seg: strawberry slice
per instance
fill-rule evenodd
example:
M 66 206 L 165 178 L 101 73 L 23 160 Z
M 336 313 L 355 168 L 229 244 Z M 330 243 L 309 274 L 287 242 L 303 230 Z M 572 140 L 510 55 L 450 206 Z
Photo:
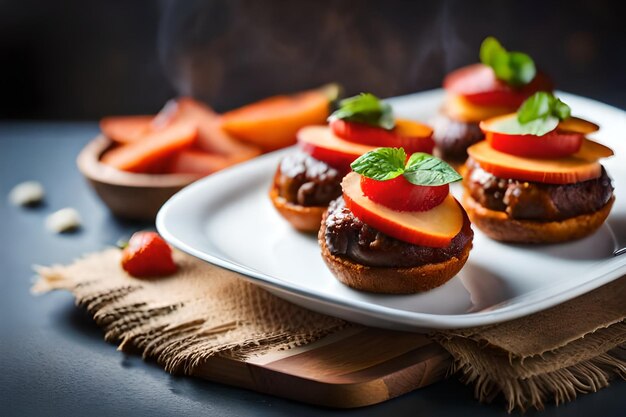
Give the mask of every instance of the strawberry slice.
M 517 134 L 505 133 L 503 127 L 516 117 L 515 113 L 483 120 L 480 124 L 480 128 L 485 134 L 485 138 L 493 149 L 509 154 L 529 158 L 560 158 L 572 155 L 579 151 L 582 145 L 585 134 L 596 132 L 600 128 L 593 123 L 579 118 L 571 117 L 559 122 L 555 130 L 541 136 L 529 134 Z
M 520 88 L 513 88 L 503 81 L 497 79 L 492 68 L 483 64 L 473 64 L 456 70 L 450 73 L 445 77 L 443 85 L 446 90 L 456 94 L 462 95 L 466 100 L 474 104 L 484 106 L 503 106 L 515 109 L 520 106 L 523 101 L 537 91 L 552 91 L 554 87 L 552 82 L 544 73 L 538 72 L 533 80 L 528 84 Z
M 363 176 L 361 176 L 360 185 L 364 195 L 375 202 L 397 211 L 427 211 L 441 204 L 449 193 L 449 185 L 445 184 L 440 186 L 426 186 L 414 185 L 408 181 L 401 175 L 393 179 L 384 181 L 380 181 Z
M 133 234 L 127 247 L 123 250 L 122 255 L 121 264 L 122 268 L 132 276 L 137 277 L 151 277 L 171 275 L 176 272 L 177 266 L 172 257 L 172 251 L 168 244 L 155 232 L 138 232 Z
M 584 138 L 583 134 L 568 132 L 562 132 L 555 130 L 542 136 L 528 135 L 512 135 L 495 132 L 485 132 L 485 138 L 493 149 L 509 154 L 529 158 L 560 158 L 572 155 L 579 151 Z
M 584 137 L 582 133 L 561 130 L 561 122 L 556 129 L 540 136 L 531 134 L 521 134 L 505 133 L 506 128 L 502 128 L 518 117 L 515 113 L 511 114 L 493 118 L 480 122 L 480 128 L 485 134 L 485 138 L 492 148 L 498 151 L 513 155 L 529 158 L 560 158 L 572 155 L 580 150 Z
M 427 211 L 396 211 L 375 202 L 364 195 L 359 174 L 351 172 L 342 180 L 343 195 L 346 205 L 353 213 L 357 217 L 365 223 L 378 230 L 397 239 L 416 245 L 442 248 L 449 246 L 451 241 L 461 230 L 464 219 L 463 213 L 459 203 L 449 193 L 441 204 Z
M 389 130 L 379 127 L 357 122 L 352 122 L 340 119 L 335 119 L 330 122 L 330 127 L 333 133 L 337 136 L 348 141 L 365 145 L 380 147 L 403 147 L 407 153 L 421 152 L 432 153 L 434 146 L 434 142 L 432 138 L 433 129 L 428 126 L 406 119 L 396 119 L 394 129 Z

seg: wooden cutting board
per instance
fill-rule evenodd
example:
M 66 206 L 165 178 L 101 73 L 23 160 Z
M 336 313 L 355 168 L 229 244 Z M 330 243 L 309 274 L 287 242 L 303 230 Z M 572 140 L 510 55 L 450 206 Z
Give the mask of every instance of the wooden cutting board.
M 244 361 L 224 356 L 214 357 L 195 369 L 194 376 L 249 389 L 264 393 L 318 405 L 343 408 L 359 407 L 379 403 L 443 379 L 451 363 L 451 357 L 445 350 L 422 335 L 418 334 L 359 327 L 350 327 L 306 346 L 280 351 L 271 351 Z

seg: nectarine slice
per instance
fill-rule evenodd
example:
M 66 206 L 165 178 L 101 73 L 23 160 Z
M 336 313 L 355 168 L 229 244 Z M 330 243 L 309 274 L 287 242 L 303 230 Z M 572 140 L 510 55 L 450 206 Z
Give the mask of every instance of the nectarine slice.
M 463 225 L 464 217 L 459 203 L 449 193 L 442 203 L 427 211 L 396 211 L 374 202 L 365 196 L 361 188 L 360 175 L 352 171 L 342 181 L 343 195 L 347 206 L 357 218 L 374 228 L 388 235 L 400 240 L 416 245 L 434 247 L 446 247 L 450 245 L 451 241 L 460 231 Z
M 477 105 L 470 102 L 462 96 L 458 95 L 450 95 L 447 99 L 442 112 L 452 119 L 464 122 L 477 122 L 511 112 L 511 107 L 501 106 L 493 106 Z
M 492 148 L 487 141 L 482 141 L 468 148 L 468 154 L 473 159 L 484 169 L 497 177 L 554 184 L 563 184 L 579 182 L 595 178 L 601 174 L 601 167 L 597 159 L 613 156 L 613 152 L 610 148 L 585 138 L 579 151 L 571 156 L 555 159 L 536 159 L 517 156 L 498 151 Z
M 335 135 L 328 126 L 308 126 L 299 130 L 297 136 L 298 143 L 301 149 L 316 159 L 323 161 L 336 168 L 346 172 L 350 170 L 350 164 L 363 154 L 375 149 L 376 147 L 354 143 L 340 138 Z
M 580 118 L 574 117 L 570 117 L 566 119 L 559 122 L 557 129 L 562 131 L 573 132 L 584 134 L 589 134 L 595 132 L 599 130 L 599 126 L 589 121 Z

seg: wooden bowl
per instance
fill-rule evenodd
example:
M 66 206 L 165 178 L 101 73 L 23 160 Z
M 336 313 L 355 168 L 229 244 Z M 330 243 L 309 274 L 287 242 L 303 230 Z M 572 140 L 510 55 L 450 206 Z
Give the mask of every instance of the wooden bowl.
M 182 174 L 140 174 L 121 171 L 100 162 L 101 155 L 113 145 L 112 141 L 104 136 L 100 135 L 86 145 L 77 157 L 77 164 L 80 171 L 87 179 L 98 195 L 111 211 L 115 215 L 126 219 L 150 221 L 154 220 L 159 209 L 170 197 L 185 186 L 198 179 L 196 175 Z

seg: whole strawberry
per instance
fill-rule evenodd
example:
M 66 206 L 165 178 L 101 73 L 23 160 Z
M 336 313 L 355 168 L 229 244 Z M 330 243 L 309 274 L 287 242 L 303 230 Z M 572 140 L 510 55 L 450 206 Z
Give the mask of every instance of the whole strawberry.
M 121 264 L 122 268 L 131 275 L 135 277 L 150 277 L 171 275 L 178 269 L 172 257 L 172 251 L 168 244 L 155 232 L 135 232 L 129 240 L 128 246 L 123 250 Z

